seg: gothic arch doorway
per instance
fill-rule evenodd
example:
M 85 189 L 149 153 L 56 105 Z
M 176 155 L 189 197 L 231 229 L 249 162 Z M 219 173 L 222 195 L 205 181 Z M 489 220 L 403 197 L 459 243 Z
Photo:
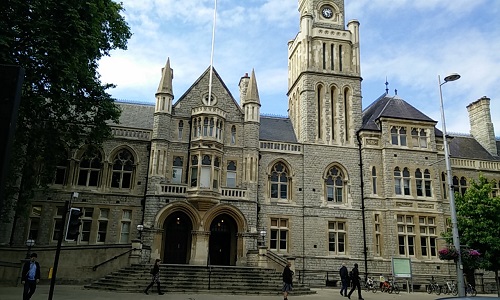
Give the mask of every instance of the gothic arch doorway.
M 210 264 L 215 265 L 236 265 L 237 243 L 237 226 L 235 220 L 229 214 L 221 214 L 214 219 L 210 225 L 209 254 Z
M 191 252 L 192 232 L 193 227 L 191 219 L 184 212 L 178 211 L 169 215 L 165 220 L 163 228 L 165 233 L 163 262 L 173 264 L 188 264 Z

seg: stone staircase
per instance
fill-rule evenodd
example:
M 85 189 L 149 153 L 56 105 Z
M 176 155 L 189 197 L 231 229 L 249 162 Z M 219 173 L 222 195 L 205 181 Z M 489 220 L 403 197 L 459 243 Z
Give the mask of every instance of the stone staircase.
M 282 282 L 281 273 L 271 269 L 265 269 L 254 267 L 212 266 L 208 268 L 204 266 L 182 265 L 170 265 L 162 264 L 160 270 L 162 291 L 169 293 L 212 293 L 235 294 L 274 295 L 281 294 Z M 119 270 L 85 286 L 85 288 L 121 292 L 142 292 L 150 282 L 151 278 L 149 271 L 151 266 L 147 265 L 138 264 Z M 294 284 L 293 295 L 313 294 L 309 287 L 298 284 Z M 156 292 L 156 286 L 153 286 L 152 292 Z

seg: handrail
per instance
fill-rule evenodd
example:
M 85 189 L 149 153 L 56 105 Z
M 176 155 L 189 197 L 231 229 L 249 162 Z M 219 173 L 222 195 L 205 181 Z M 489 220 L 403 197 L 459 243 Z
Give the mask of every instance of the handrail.
M 121 254 L 115 256 L 103 262 L 92 267 L 92 270 L 95 271 L 97 270 L 97 268 L 105 264 L 122 256 L 134 250 L 138 250 L 139 249 L 132 248 Z

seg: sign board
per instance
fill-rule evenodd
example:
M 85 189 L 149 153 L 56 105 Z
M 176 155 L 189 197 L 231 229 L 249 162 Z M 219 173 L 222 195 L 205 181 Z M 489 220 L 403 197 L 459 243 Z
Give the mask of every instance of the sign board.
M 408 278 L 412 278 L 411 262 L 410 258 L 394 258 L 393 256 L 392 261 L 392 272 L 394 277 Z

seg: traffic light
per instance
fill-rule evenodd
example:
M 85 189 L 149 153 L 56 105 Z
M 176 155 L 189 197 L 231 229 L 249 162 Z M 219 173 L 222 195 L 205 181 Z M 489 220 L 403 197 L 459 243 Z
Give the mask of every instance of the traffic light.
M 80 227 L 81 223 L 80 218 L 83 214 L 79 208 L 71 208 L 70 210 L 68 222 L 67 230 L 65 238 L 66 241 L 73 241 L 77 240 L 80 233 Z

